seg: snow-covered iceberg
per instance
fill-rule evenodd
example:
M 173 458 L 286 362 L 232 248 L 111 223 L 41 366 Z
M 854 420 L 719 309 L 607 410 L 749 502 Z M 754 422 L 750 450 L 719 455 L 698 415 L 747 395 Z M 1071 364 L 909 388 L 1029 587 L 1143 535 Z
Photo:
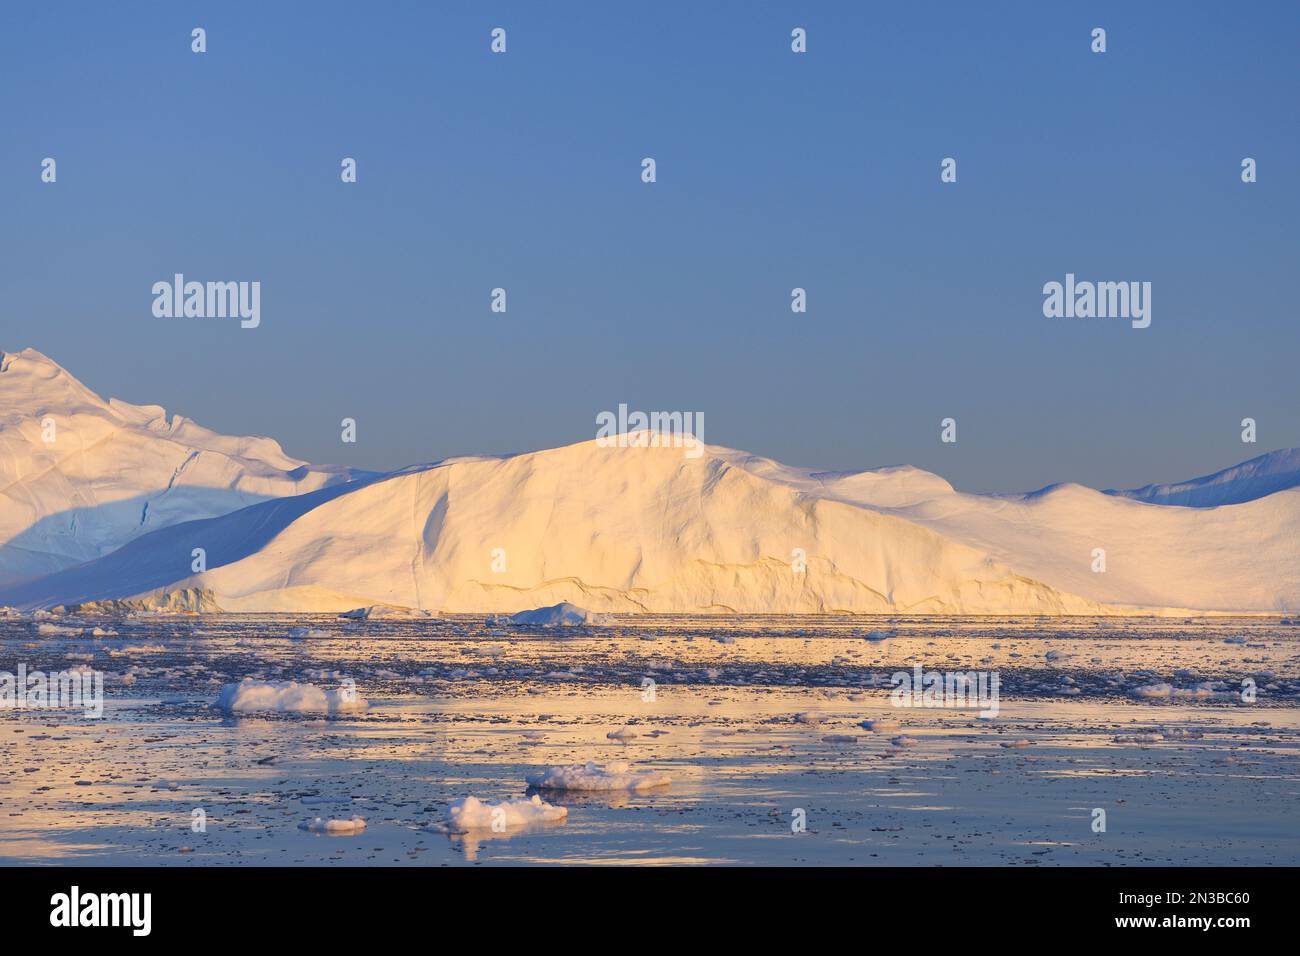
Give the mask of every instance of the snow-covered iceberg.
M 939 476 L 903 465 L 842 474 L 795 467 L 712 444 L 685 458 L 679 448 L 588 442 L 507 457 L 462 457 L 379 475 L 357 475 L 295 463 L 268 439 L 230 439 L 151 407 L 103 401 L 42 355 L 25 353 L 0 360 L 0 477 L 10 489 L 0 508 L 0 603 L 21 608 L 122 604 L 196 611 L 340 613 L 387 605 L 448 614 L 546 612 L 521 626 L 592 624 L 605 613 L 1091 614 L 1189 609 L 1293 614 L 1300 600 L 1300 451 L 1279 451 L 1192 482 L 1112 494 L 1065 482 L 1022 495 L 961 493 Z M 60 429 L 95 454 L 60 457 L 41 441 L 38 425 L 48 411 Z M 207 571 L 176 559 L 203 547 Z M 1107 574 L 1093 571 L 1095 549 L 1107 554 Z

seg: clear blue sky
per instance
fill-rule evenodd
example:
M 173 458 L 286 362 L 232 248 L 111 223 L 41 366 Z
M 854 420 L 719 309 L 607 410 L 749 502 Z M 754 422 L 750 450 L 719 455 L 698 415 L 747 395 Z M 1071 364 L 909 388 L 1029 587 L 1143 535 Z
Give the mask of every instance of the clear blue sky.
M 1061 479 L 1109 487 L 1188 477 L 1300 441 L 1298 283 L 1300 13 L 1295 3 L 655 3 L 5 3 L 0 18 L 0 349 L 40 348 L 100 392 L 177 411 L 223 432 L 272 435 L 299 458 L 383 468 L 459 454 L 522 451 L 593 438 L 597 412 L 618 406 L 704 412 L 706 440 L 813 467 L 854 468 L 906 462 L 937 471 L 967 490 L 1023 490 Z M 1153 325 L 1044 319 L 1041 286 L 1070 272 L 1087 279 L 1152 281 Z M 261 281 L 262 325 L 153 318 L 150 285 L 178 271 L 193 279 Z M 939 444 L 939 419 L 958 419 L 958 444 Z M 1240 443 L 1242 417 L 1259 420 L 1259 445 Z M 488 311 L 492 287 L 508 288 L 509 313 Z M 790 53 L 791 27 L 807 27 L 809 53 Z M 508 54 L 489 53 L 489 30 L 507 28 Z M 359 443 L 339 443 L 342 417 L 358 419 Z M 358 159 L 359 183 L 340 183 L 341 157 Z M 809 290 L 806 316 L 788 309 L 793 286 Z M 939 183 L 939 162 L 958 159 L 958 184 Z M 1092 27 L 1108 29 L 1108 53 L 1089 52 Z M 1240 182 L 1242 157 L 1258 159 L 1259 183 Z M 208 53 L 190 53 L 192 27 L 207 28 Z M 43 157 L 58 159 L 58 183 L 39 182 Z M 658 183 L 639 181 L 643 156 L 658 160 Z

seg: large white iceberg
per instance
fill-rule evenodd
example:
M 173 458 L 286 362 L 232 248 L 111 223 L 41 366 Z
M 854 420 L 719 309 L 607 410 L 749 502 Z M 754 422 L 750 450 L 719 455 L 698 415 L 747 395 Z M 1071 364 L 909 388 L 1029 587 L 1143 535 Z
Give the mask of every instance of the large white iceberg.
M 335 613 L 384 605 L 437 609 L 446 614 L 526 611 L 518 624 L 595 624 L 581 603 L 618 613 L 1086 614 L 1187 608 L 1295 615 L 1300 607 L 1300 451 L 1278 451 L 1195 481 L 1111 494 L 1068 483 L 1010 496 L 962 493 L 938 476 L 905 465 L 832 475 L 709 444 L 694 459 L 671 447 L 613 447 L 593 441 L 506 457 L 460 457 L 374 476 L 310 467 L 287 457 L 271 440 L 220 437 L 159 408 L 104 402 L 43 355 L 25 353 L 0 357 L 0 471 L 9 483 L 0 514 L 0 604 L 24 608 L 123 601 L 165 609 Z M 1097 541 L 1112 555 L 1112 574 L 1094 574 L 1086 555 Z M 177 558 L 218 543 L 204 572 Z M 45 415 L 58 420 L 58 444 L 45 444 L 37 426 Z M 806 554 L 801 574 L 790 572 L 795 548 Z

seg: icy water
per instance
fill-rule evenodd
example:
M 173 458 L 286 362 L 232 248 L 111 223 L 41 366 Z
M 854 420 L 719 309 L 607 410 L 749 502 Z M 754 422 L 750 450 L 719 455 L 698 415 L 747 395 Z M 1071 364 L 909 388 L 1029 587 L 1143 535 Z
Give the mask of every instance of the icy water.
M 149 617 L 0 621 L 0 672 L 91 668 L 103 672 L 107 703 L 101 720 L 61 710 L 0 709 L 0 863 L 201 865 L 649 863 L 1131 865 L 1300 864 L 1300 628 L 1270 619 L 713 618 L 619 617 L 611 627 L 520 631 L 468 616 L 419 622 L 347 622 L 331 617 Z M 526 795 L 525 774 L 553 765 L 619 761 L 672 775 L 672 785 L 636 794 L 544 793 L 544 800 L 570 808 L 567 821 L 541 829 L 448 836 L 428 828 L 446 820 L 449 802 L 470 794 L 491 802 Z M 212 707 L 222 685 L 248 676 L 337 687 L 349 679 L 372 706 L 361 714 L 232 716 Z M 1001 685 L 997 715 L 983 720 L 975 710 L 891 706 L 890 675 L 919 666 L 928 671 L 996 671 Z M 366 819 L 360 835 L 325 836 L 298 829 L 313 817 Z M 875 733 L 858 726 L 864 718 L 886 718 L 898 726 Z M 878 628 L 898 632 L 885 642 L 863 640 Z M 1250 703 L 1240 693 L 1246 679 L 1257 689 Z

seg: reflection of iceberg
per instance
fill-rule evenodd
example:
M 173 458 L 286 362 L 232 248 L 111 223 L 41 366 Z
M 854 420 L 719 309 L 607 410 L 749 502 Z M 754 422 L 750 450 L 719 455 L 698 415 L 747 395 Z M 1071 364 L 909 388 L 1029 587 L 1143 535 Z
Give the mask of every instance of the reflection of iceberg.
M 483 844 L 498 840 L 508 840 L 518 836 L 537 834 L 563 826 L 563 820 L 551 823 L 540 823 L 501 832 L 494 832 L 489 829 L 478 829 L 463 833 L 452 833 L 432 827 L 428 828 L 433 832 L 444 832 L 450 844 L 462 850 L 466 861 L 473 862 L 477 861 L 479 850 Z
M 572 790 L 563 792 L 563 799 L 567 807 L 572 808 L 590 807 L 604 809 L 616 809 L 630 805 L 637 793 L 631 790 L 595 790 L 583 791 Z M 528 794 L 545 793 L 552 796 L 559 792 L 553 789 L 543 789 L 529 786 Z

